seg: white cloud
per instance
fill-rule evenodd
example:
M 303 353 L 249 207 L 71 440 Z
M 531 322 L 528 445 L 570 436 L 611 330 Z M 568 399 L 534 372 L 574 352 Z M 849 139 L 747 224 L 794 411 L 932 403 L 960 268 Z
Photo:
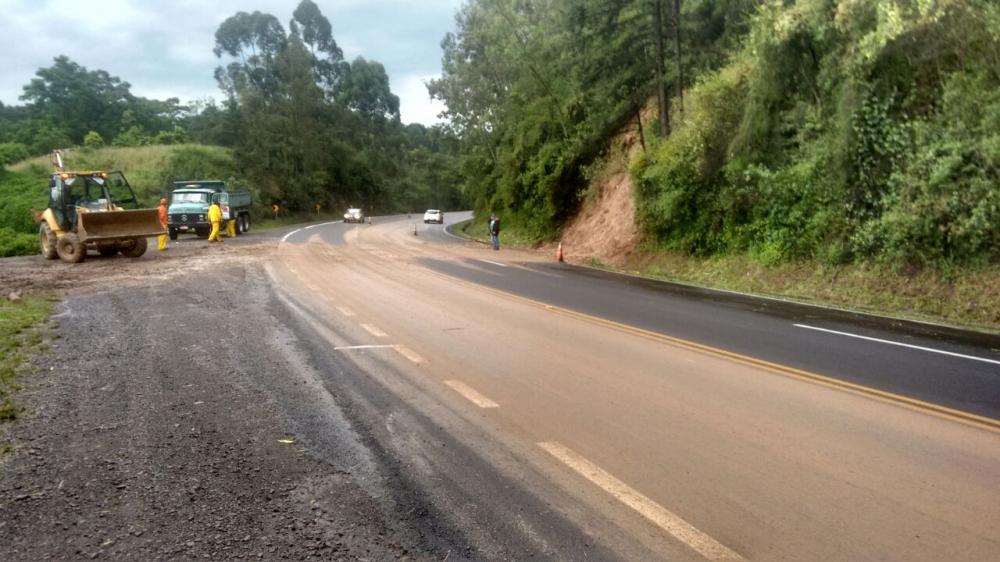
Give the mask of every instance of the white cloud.
M 62 54 L 89 70 L 104 70 L 131 84 L 134 95 L 158 99 L 178 97 L 183 103 L 208 96 L 221 97 L 213 75 L 214 69 L 227 61 L 217 59 L 212 52 L 215 32 L 224 20 L 240 11 L 272 13 L 286 29 L 298 0 L 42 0 L 0 0 L 3 24 L 0 36 L 0 101 L 8 105 L 21 104 L 18 98 L 39 69 L 51 67 L 54 58 Z M 463 0 L 314 0 L 332 25 L 334 36 L 349 62 L 358 56 L 384 64 L 394 91 L 400 98 L 403 122 L 437 123 L 436 114 L 442 110 L 429 100 L 421 79 L 440 72 L 440 39 L 454 28 L 454 14 Z
M 446 121 L 437 116 L 445 109 L 444 104 L 437 100 L 431 100 L 425 84 L 437 76 L 403 76 L 398 87 L 390 83 L 391 89 L 400 97 L 400 111 L 402 123 L 420 123 L 428 126 Z

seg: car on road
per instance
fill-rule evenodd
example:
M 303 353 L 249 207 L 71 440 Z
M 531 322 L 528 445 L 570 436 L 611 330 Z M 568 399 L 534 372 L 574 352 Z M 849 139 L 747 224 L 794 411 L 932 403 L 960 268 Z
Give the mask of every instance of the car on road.
M 424 215 L 423 219 L 424 223 L 435 222 L 439 224 L 443 224 L 443 212 L 439 210 L 427 210 Z
M 344 223 L 353 222 L 362 223 L 364 219 L 361 209 L 351 208 L 344 214 Z

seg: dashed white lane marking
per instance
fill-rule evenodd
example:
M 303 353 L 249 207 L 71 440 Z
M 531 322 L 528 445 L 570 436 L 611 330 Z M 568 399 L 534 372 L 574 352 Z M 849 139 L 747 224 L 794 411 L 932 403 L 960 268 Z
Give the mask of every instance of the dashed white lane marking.
M 966 355 L 930 348 L 886 340 L 874 338 L 848 333 L 799 324 L 793 324 L 797 327 L 860 339 L 925 351 L 967 359 L 1000 365 L 1000 361 L 988 359 L 980 357 Z
M 362 329 L 363 328 L 371 334 L 376 337 L 386 337 L 386 334 L 376 327 L 368 324 L 361 324 Z
M 396 351 L 414 363 L 423 363 L 423 358 L 405 346 L 400 344 L 392 346 Z
M 321 295 L 324 300 L 328 302 L 333 302 L 333 299 L 330 297 L 326 295 Z
M 351 317 L 355 316 L 355 313 L 349 309 L 345 307 L 337 307 L 337 310 L 341 313 L 346 316 Z
M 293 268 L 290 268 L 289 270 L 292 274 L 297 275 L 299 274 L 298 270 Z
M 315 292 L 317 292 L 320 290 L 319 287 L 313 284 L 307 284 L 307 287 L 311 290 Z
M 501 267 L 508 267 L 506 264 L 490 261 L 491 260 L 480 259 L 480 261 Z
M 643 495 L 605 471 L 561 444 L 553 442 L 537 443 L 542 448 L 590 481 L 633 509 L 652 522 L 708 559 L 715 562 L 747 562 L 743 557 L 697 529 L 684 520 Z
M 443 381 L 446 384 L 464 397 L 478 406 L 482 408 L 498 408 L 499 404 L 487 398 L 475 390 L 460 381 L 454 380 Z
M 390 345 L 357 345 L 355 346 L 342 346 L 334 347 L 334 350 L 350 350 L 369 349 L 392 348 L 396 346 Z

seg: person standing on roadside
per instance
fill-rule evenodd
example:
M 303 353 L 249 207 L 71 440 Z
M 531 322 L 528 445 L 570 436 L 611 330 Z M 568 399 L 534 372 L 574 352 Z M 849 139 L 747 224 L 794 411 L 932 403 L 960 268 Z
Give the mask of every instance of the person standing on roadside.
M 212 226 L 211 234 L 208 239 L 208 243 L 224 241 L 220 235 L 220 225 L 222 218 L 222 213 L 219 205 L 218 198 L 214 198 L 208 212 L 208 219 Z
M 161 198 L 157 208 L 159 221 L 165 229 L 168 227 L 167 208 L 167 199 Z M 167 244 L 168 235 L 166 232 L 158 236 L 158 251 L 168 250 Z
M 499 250 L 499 241 L 500 225 L 499 218 L 496 213 L 493 213 L 490 218 L 489 226 L 489 230 L 491 237 L 494 250 Z
M 231 216 L 227 219 L 226 232 L 226 236 L 233 238 L 236 237 L 236 222 L 234 214 L 231 210 L 226 212 Z M 228 208 L 231 209 L 231 207 Z

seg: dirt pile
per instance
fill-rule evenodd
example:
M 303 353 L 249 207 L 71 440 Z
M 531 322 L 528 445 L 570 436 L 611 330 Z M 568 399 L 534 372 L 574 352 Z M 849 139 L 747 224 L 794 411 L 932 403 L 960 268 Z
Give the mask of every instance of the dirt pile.
M 639 233 L 635 225 L 635 206 L 628 166 L 632 159 L 643 149 L 639 131 L 635 124 L 631 123 L 624 128 L 612 142 L 605 164 L 591 184 L 590 191 L 581 211 L 569 224 L 560 237 L 566 260 L 577 263 L 590 263 L 595 261 L 614 267 L 623 267 L 639 242 Z

